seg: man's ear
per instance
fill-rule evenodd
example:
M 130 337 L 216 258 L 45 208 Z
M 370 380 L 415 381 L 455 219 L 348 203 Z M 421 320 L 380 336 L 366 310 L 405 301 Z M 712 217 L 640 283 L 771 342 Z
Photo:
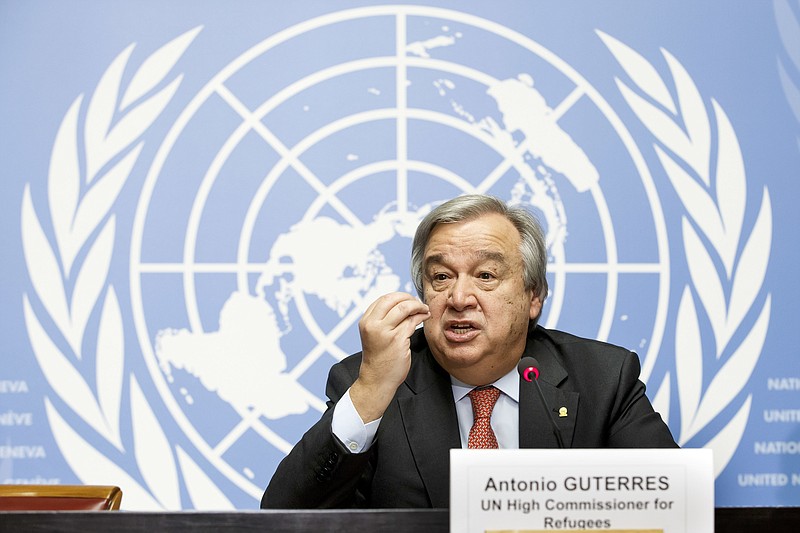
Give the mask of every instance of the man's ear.
M 538 318 L 541 312 L 542 308 L 542 303 L 540 298 L 534 294 L 532 296 L 529 316 L 530 320 L 535 322 Z

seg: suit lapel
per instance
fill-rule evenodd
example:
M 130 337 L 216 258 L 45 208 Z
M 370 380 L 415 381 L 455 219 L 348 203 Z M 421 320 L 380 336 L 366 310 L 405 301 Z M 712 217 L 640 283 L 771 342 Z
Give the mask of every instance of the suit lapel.
M 412 395 L 398 398 L 399 408 L 406 433 L 416 465 L 433 507 L 447 507 L 449 502 L 449 449 L 461 447 L 456 414 L 449 377 L 432 360 L 426 346 L 421 352 L 414 353 L 412 367 L 406 380 L 406 385 L 411 389 Z
M 538 332 L 528 338 L 525 354 L 538 359 L 540 374 L 539 384 L 546 403 L 550 408 L 561 433 L 565 449 L 571 447 L 578 406 L 579 394 L 557 388 L 569 375 L 558 361 L 549 343 L 542 341 Z M 557 448 L 558 444 L 548 414 L 535 389 L 535 384 L 522 381 L 520 385 L 519 432 L 520 448 Z

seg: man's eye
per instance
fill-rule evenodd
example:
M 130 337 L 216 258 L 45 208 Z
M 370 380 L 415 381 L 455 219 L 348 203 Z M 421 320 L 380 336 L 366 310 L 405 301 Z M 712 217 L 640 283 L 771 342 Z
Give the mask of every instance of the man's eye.
M 478 276 L 483 280 L 489 280 L 493 279 L 494 276 L 491 273 L 487 272 L 483 272 Z
M 447 279 L 447 275 L 442 273 L 438 273 L 433 275 L 433 279 L 437 281 L 443 281 Z

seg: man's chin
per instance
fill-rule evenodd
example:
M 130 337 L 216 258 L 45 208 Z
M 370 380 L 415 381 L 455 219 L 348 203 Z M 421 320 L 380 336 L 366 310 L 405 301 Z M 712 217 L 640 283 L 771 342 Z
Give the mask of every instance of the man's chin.
M 454 375 L 462 371 L 468 370 L 480 363 L 483 357 L 483 353 L 472 343 L 449 343 L 438 350 L 431 349 L 435 358 L 444 369 Z

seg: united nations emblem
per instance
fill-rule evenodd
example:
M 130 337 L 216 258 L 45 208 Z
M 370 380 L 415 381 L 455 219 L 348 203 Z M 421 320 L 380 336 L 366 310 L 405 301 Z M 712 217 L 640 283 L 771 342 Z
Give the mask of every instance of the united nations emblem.
M 644 155 L 616 111 L 571 65 L 532 39 L 490 21 L 455 11 L 419 6 L 385 6 L 341 11 L 303 22 L 270 37 L 240 55 L 195 94 L 159 146 L 138 199 L 130 239 L 129 267 L 131 323 L 145 365 L 135 369 L 133 349 L 116 346 L 132 369 L 129 401 L 122 397 L 121 361 L 101 356 L 123 329 L 122 311 L 107 277 L 83 298 L 88 308 L 101 307 L 96 359 L 114 367 L 118 381 L 90 391 L 88 376 L 48 376 L 55 393 L 65 398 L 68 387 L 84 388 L 86 408 L 79 415 L 122 452 L 129 448 L 119 432 L 119 410 L 131 409 L 135 448 L 146 446 L 138 431 L 162 436 L 149 452 L 171 456 L 158 462 L 137 453 L 142 505 L 177 507 L 180 475 L 193 481 L 192 505 L 223 507 L 231 504 L 214 480 L 222 477 L 246 494 L 258 499 L 276 463 L 325 408 L 322 386 L 330 364 L 359 349 L 355 324 L 366 306 L 381 293 L 413 290 L 408 274 L 409 243 L 419 220 L 436 204 L 464 192 L 488 193 L 530 208 L 547 228 L 550 294 L 541 320 L 544 325 L 627 346 L 640 352 L 644 381 L 654 375 L 665 335 L 671 333 L 670 245 L 660 201 Z M 599 35 L 634 83 L 618 85 L 637 116 L 652 130 L 663 166 L 688 209 L 687 224 L 712 231 L 716 226 L 695 211 L 696 193 L 674 167 L 682 154 L 707 176 L 711 143 L 684 150 L 648 107 L 673 103 L 654 67 L 638 75 L 646 61 L 619 41 Z M 664 363 L 656 387 L 658 408 L 669 416 L 673 387 L 680 391 L 680 433 L 685 443 L 704 428 L 703 416 L 716 416 L 734 397 L 713 396 L 699 384 L 670 378 L 671 365 Z M 678 326 L 684 342 L 699 339 L 696 301 L 713 318 L 718 311 L 697 283 L 696 270 L 710 267 L 692 254 L 711 253 L 690 231 L 683 240 L 697 298 L 683 293 Z M 56 279 L 28 262 L 37 295 L 75 350 L 84 344 L 68 312 L 48 303 L 42 279 Z M 197 452 L 171 445 L 161 427 L 171 422 L 155 413 L 138 382 L 151 381 L 170 415 Z M 42 366 L 70 360 L 45 346 L 50 335 L 29 309 L 29 333 Z M 51 406 L 51 425 L 66 456 L 68 442 L 83 439 L 82 449 L 95 448 Z M 691 93 L 704 113 L 703 101 L 675 59 L 669 61 L 684 105 Z M 117 238 L 113 223 L 83 236 L 109 256 Z M 49 247 L 27 196 L 28 248 Z M 736 137 L 718 105 L 719 157 L 729 154 Z M 196 33 L 192 31 L 161 55 L 175 64 Z M 761 347 L 755 337 L 748 356 L 735 359 L 736 370 L 751 371 Z M 675 357 L 678 366 L 702 364 L 702 348 L 680 345 L 693 351 Z M 736 202 L 744 199 L 717 198 L 723 217 Z M 731 425 L 724 442 L 738 444 L 740 425 Z M 715 330 L 720 355 L 732 339 Z M 740 239 L 706 232 L 711 243 Z M 83 480 L 88 476 L 77 459 L 69 463 Z M 698 110 L 672 106 L 673 111 L 692 118 Z M 770 240 L 771 230 L 761 224 L 752 231 Z M 756 295 L 747 293 L 737 301 L 748 309 Z M 130 171 L 132 161 L 117 170 L 121 183 Z M 87 192 L 75 209 L 90 211 Z M 728 311 L 725 328 L 737 327 Z M 724 164 L 736 170 L 735 154 Z M 311 48 L 320 52 L 312 57 L 300 55 Z M 215 468 L 203 474 L 201 460 Z

